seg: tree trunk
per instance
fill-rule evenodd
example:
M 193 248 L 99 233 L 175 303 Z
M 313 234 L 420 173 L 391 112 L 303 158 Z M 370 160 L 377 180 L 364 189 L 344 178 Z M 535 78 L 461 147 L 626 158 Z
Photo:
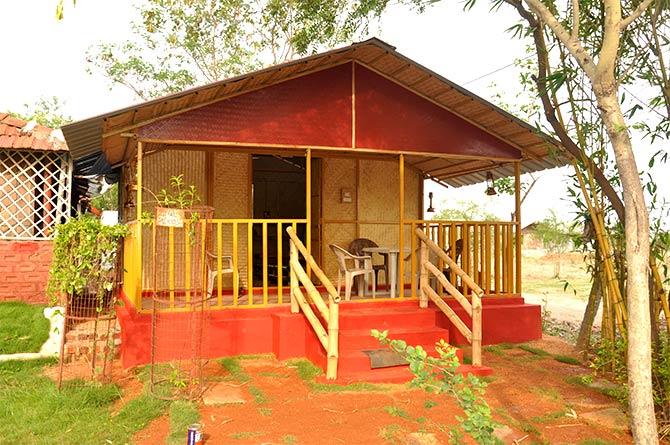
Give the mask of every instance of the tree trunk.
M 636 444 L 658 444 L 657 428 L 655 418 L 652 390 L 651 355 L 651 345 L 648 278 L 650 245 L 648 212 L 645 204 L 643 190 L 626 124 L 619 103 L 613 71 L 599 71 L 600 78 L 592 79 L 593 87 L 605 126 L 612 145 L 623 189 L 625 211 L 625 229 L 627 280 L 626 292 L 628 311 L 628 377 L 630 408 L 633 436 Z
M 595 260 L 596 264 L 596 270 L 593 276 L 593 282 L 588 301 L 585 311 L 576 343 L 576 348 L 579 353 L 585 356 L 590 348 L 591 335 L 596 315 L 602 299 L 602 288 L 601 275 L 598 269 L 600 261 L 600 255 L 598 250 L 596 250 L 596 256 Z

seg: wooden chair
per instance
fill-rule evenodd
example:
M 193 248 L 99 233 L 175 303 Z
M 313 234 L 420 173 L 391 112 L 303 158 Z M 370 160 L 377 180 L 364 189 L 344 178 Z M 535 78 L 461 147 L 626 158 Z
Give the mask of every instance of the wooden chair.
M 218 256 L 214 253 L 207 251 L 206 254 L 207 280 L 207 297 L 212 297 L 215 279 L 219 273 L 218 268 Z M 231 255 L 221 255 L 222 263 L 221 275 L 229 274 L 234 276 L 233 272 L 234 272 L 233 260 Z M 240 273 L 237 274 L 238 288 L 240 290 Z
M 349 246 L 348 251 L 354 255 L 359 256 L 363 256 L 368 255 L 362 250 L 371 247 L 378 247 L 378 244 L 369 239 L 363 238 L 357 238 L 352 241 Z M 377 282 L 379 284 L 379 273 L 383 271 L 384 279 L 384 283 L 389 284 L 388 275 L 388 255 L 383 253 L 378 254 L 383 257 L 383 264 L 373 264 L 372 266 L 375 271 Z
M 362 279 L 369 274 L 372 278 L 372 297 L 376 298 L 376 282 L 375 284 L 376 273 L 372 266 L 372 261 L 371 256 L 354 255 L 338 245 L 332 244 L 329 246 L 337 258 L 338 264 L 338 274 L 337 291 L 339 296 L 341 289 L 341 283 L 343 276 L 345 281 L 345 301 L 350 300 L 353 282 L 356 277 Z M 366 286 L 363 284 L 364 293 L 367 292 Z

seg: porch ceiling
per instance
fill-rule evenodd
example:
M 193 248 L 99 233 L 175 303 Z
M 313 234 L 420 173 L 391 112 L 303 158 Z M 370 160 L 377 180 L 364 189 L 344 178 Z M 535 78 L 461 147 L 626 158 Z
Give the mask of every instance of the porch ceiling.
M 78 159 L 104 152 L 111 165 L 123 162 L 129 155 L 133 144 L 126 134 L 152 122 L 217 102 L 224 99 L 300 76 L 318 69 L 354 61 L 406 88 L 453 113 L 503 141 L 522 151 L 522 172 L 531 172 L 565 165 L 567 161 L 559 142 L 503 110 L 397 52 L 394 47 L 374 37 L 369 40 L 326 52 L 196 88 L 77 122 L 62 128 L 73 158 Z M 485 181 L 486 171 L 495 170 L 496 177 L 513 175 L 513 164 L 502 164 L 498 161 L 475 159 L 452 159 L 438 156 L 431 158 L 409 155 L 407 161 L 431 177 L 456 187 Z

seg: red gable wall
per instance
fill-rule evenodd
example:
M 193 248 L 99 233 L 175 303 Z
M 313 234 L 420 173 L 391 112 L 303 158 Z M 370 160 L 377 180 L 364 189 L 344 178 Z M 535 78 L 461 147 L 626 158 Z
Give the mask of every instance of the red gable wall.
M 357 64 L 356 72 L 356 146 L 390 150 L 458 154 L 463 155 L 521 159 L 520 151 L 443 108 L 428 101 L 399 85 Z
M 244 94 L 162 120 L 141 128 L 139 133 L 140 137 L 173 140 L 206 141 L 218 141 L 271 144 L 351 147 L 351 65 L 345 64 Z
M 247 93 L 149 124 L 138 131 L 141 138 L 179 141 L 215 141 L 242 144 L 275 144 L 281 146 L 303 146 L 345 148 L 352 148 L 351 63 L 338 66 Z M 360 149 L 437 153 L 498 158 L 521 159 L 520 151 L 450 112 L 361 66 L 356 64 L 356 147 Z

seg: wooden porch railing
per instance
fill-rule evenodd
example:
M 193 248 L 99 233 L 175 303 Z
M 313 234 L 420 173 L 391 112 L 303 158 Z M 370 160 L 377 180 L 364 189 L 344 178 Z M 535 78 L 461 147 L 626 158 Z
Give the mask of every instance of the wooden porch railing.
M 327 379 L 337 379 L 339 328 L 339 307 L 340 297 L 332 284 L 298 237 L 292 227 L 288 227 L 286 231 L 290 238 L 290 282 L 291 312 L 296 313 L 302 310 L 327 354 L 327 370 L 326 375 Z M 328 295 L 328 305 L 324 300 L 300 262 L 301 255 L 313 274 L 321 281 L 321 285 L 326 288 Z M 317 317 L 312 308 L 313 303 L 324 322 Z M 301 291 L 301 286 L 305 289 L 306 295 Z
M 437 220 L 413 220 L 405 222 L 405 227 L 410 229 L 409 233 L 414 234 L 418 228 L 454 262 L 488 295 L 508 295 L 521 293 L 520 227 L 518 223 L 505 221 L 459 221 Z M 405 270 L 410 269 L 409 279 L 411 283 L 412 297 L 417 297 L 416 292 L 419 288 L 417 281 L 419 265 L 417 237 L 412 235 L 410 239 L 410 254 Z M 443 271 L 449 266 L 449 282 L 459 288 L 464 295 L 469 295 L 473 290 L 467 280 L 462 280 L 441 256 L 437 257 L 436 267 Z M 441 294 L 444 286 L 438 282 L 437 293 Z
M 472 365 L 477 366 L 482 366 L 481 352 L 482 330 L 482 309 L 481 298 L 484 292 L 466 272 L 439 246 L 429 238 L 423 230 L 416 228 L 415 233 L 420 241 L 420 293 L 419 302 L 421 308 L 427 308 L 429 298 L 441 310 L 472 345 Z M 448 294 L 457 300 L 472 320 L 472 329 L 468 328 L 456 313 L 430 285 L 429 274 L 433 275 Z M 449 267 L 452 276 L 458 276 L 471 290 L 471 302 L 448 280 L 443 271 L 430 262 L 430 251 Z

